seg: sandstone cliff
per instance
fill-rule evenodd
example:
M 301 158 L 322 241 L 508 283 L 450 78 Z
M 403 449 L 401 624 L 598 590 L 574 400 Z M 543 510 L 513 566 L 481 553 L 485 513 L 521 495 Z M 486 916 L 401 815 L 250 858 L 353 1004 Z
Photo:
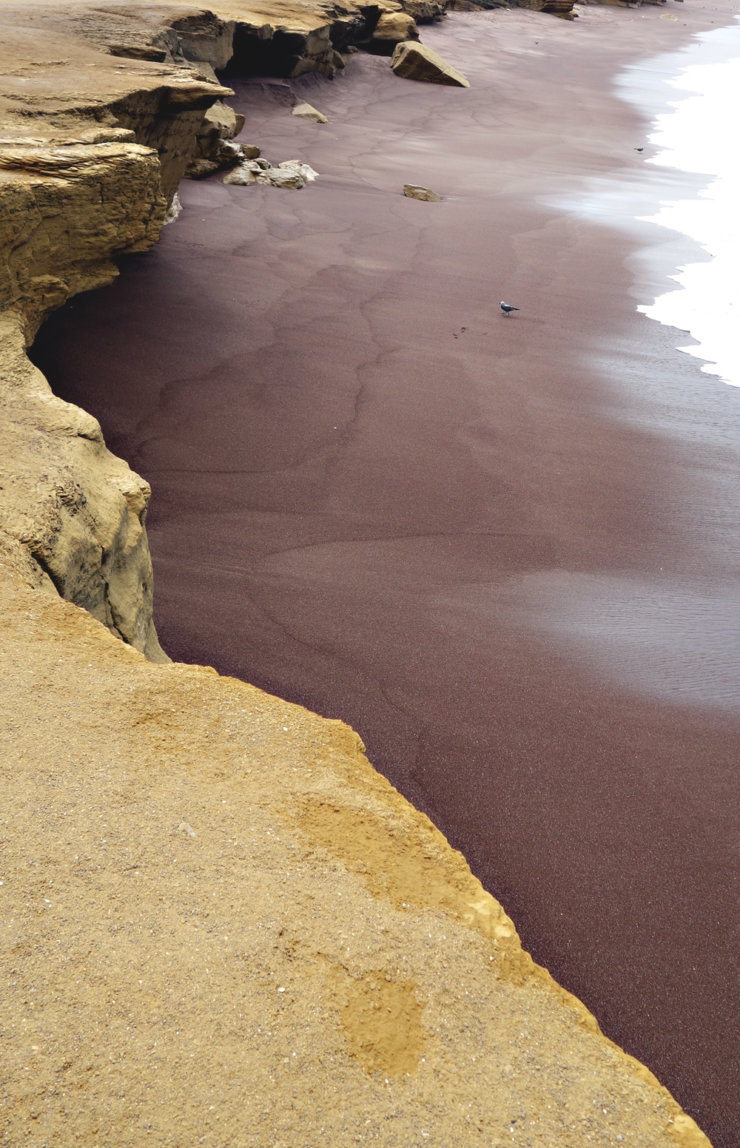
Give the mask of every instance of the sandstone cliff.
M 229 90 L 179 66 L 120 59 L 101 48 L 102 26 L 86 16 L 85 8 L 59 9 L 47 2 L 3 8 L 2 44 L 3 90 L 0 96 L 3 133 L 0 143 L 0 291 L 2 355 L 0 457 L 4 494 L 0 508 L 0 543 L 36 584 L 54 586 L 64 597 L 88 608 L 93 615 L 151 658 L 163 660 L 151 619 L 151 566 L 144 526 L 149 486 L 106 451 L 96 420 L 52 397 L 44 378 L 28 364 L 24 351 L 45 316 L 75 293 L 108 283 L 116 274 L 115 255 L 143 250 L 157 241 L 170 200 L 193 153 L 195 135 L 206 109 Z
M 107 450 L 95 419 L 54 397 L 24 351 L 45 314 L 76 292 L 101 285 L 115 276 L 114 255 L 155 243 L 207 108 L 228 93 L 205 67 L 225 66 L 241 41 L 247 59 L 258 41 L 291 47 L 293 67 L 331 71 L 343 35 L 364 26 L 363 10 L 229 5 L 217 16 L 190 5 L 58 5 L 51 0 L 2 6 L 3 136 L 0 146 L 0 404 L 0 525 L 2 870 L 3 1138 L 9 1144 L 164 1144 L 315 1145 L 371 1140 L 383 1144 L 615 1144 L 699 1146 L 708 1142 L 649 1072 L 602 1037 L 593 1018 L 522 951 L 513 924 L 436 830 L 371 769 L 353 732 L 202 668 L 164 664 L 151 621 L 151 569 L 144 524 L 150 488 Z

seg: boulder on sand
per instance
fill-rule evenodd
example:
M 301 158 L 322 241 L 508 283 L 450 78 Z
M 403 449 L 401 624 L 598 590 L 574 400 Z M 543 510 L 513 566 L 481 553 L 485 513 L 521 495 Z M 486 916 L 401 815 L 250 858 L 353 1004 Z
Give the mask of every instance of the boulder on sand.
M 405 41 L 397 45 L 390 62 L 392 70 L 401 77 L 418 81 L 452 86 L 469 87 L 469 81 L 434 51 L 422 44 L 411 41 Z
M 442 198 L 436 193 L 429 189 L 419 185 L 405 184 L 403 190 L 404 196 L 422 201 L 431 202 L 438 202 Z
M 294 106 L 292 110 L 292 115 L 301 118 L 309 120 L 321 124 L 328 123 L 327 117 L 310 104 L 305 101 Z
M 223 182 L 230 185 L 240 185 L 263 184 L 290 189 L 300 189 L 317 178 L 317 173 L 308 165 L 297 159 L 283 161 L 275 167 L 263 157 L 245 161 L 225 176 Z

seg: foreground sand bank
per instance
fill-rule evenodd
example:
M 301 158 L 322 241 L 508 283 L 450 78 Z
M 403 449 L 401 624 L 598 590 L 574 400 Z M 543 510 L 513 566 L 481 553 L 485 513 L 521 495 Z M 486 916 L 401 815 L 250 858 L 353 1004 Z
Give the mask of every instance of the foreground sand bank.
M 729 397 L 672 349 L 671 334 L 636 315 L 629 241 L 550 202 L 581 196 L 584 178 L 633 177 L 646 126 L 603 82 L 623 63 L 676 47 L 689 32 L 730 18 L 730 6 L 693 5 L 664 11 L 586 11 L 575 29 L 520 12 L 456 18 L 427 36 L 473 83 L 469 93 L 388 84 L 382 61 L 360 60 L 334 85 L 248 85 L 236 93 L 251 137 L 276 161 L 300 153 L 322 176 L 301 196 L 277 197 L 268 189 L 188 188 L 182 224 L 109 295 L 78 304 L 83 344 L 57 343 L 59 384 L 105 419 L 111 440 L 158 491 L 150 525 L 159 585 L 159 625 L 169 653 L 208 663 L 354 725 L 368 745 L 371 759 L 445 831 L 511 912 L 536 957 L 590 1004 L 609 1034 L 648 1062 L 720 1143 L 730 1144 L 737 1113 L 730 1057 L 737 1026 L 726 997 L 735 964 L 736 874 L 730 844 L 737 821 L 731 778 L 740 743 L 733 665 L 703 677 L 735 585 L 738 526 L 730 491 L 737 464 Z M 286 112 L 297 95 L 321 105 L 329 125 L 296 124 Z M 406 181 L 425 183 L 445 196 L 439 205 L 413 204 L 398 195 Z M 523 306 L 511 323 L 496 313 L 502 295 Z M 109 365 L 115 326 L 120 330 L 120 368 Z
M 203 668 L 152 665 L 73 605 L 0 581 L 2 714 L 2 901 L 3 1051 L 1 1135 L 8 1145 L 189 1144 L 276 1146 L 364 1143 L 423 1145 L 525 1143 L 539 1148 L 566 1145 L 650 1144 L 660 1148 L 698 1148 L 709 1143 L 647 1071 L 603 1038 L 585 1010 L 522 952 L 512 924 L 438 832 L 369 766 L 353 731 Z

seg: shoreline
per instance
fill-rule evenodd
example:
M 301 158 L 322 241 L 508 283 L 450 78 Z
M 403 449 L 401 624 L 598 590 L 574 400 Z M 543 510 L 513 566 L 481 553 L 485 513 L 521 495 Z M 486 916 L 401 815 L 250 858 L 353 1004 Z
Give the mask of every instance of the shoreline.
M 740 386 L 740 373 L 727 332 L 732 328 L 731 301 L 732 264 L 736 259 L 738 237 L 732 233 L 731 216 L 726 211 L 733 174 L 722 139 L 710 129 L 721 118 L 722 110 L 732 100 L 726 85 L 736 78 L 740 48 L 740 25 L 737 14 L 731 28 L 704 33 L 690 53 L 684 53 L 681 79 L 675 87 L 681 98 L 672 102 L 672 112 L 659 118 L 657 140 L 659 151 L 655 162 L 661 165 L 677 164 L 683 170 L 705 173 L 706 183 L 698 199 L 663 202 L 653 221 L 668 227 L 678 227 L 698 243 L 699 257 L 683 262 L 660 297 L 642 311 L 658 321 L 686 331 L 690 341 L 682 340 L 681 350 L 702 360 L 702 372 L 719 377 L 730 386 Z M 717 74 L 723 76 L 721 98 L 716 85 Z M 724 51 L 724 67 L 718 68 Z
M 545 961 L 559 980 L 569 983 L 568 963 L 565 959 L 565 953 L 558 951 L 563 944 L 580 946 L 581 956 L 578 961 L 585 958 L 589 948 L 595 944 L 594 934 L 585 923 L 577 895 L 573 899 L 573 890 L 569 899 L 554 893 L 546 888 L 539 890 L 531 884 L 547 870 L 549 858 L 545 845 L 552 845 L 551 832 L 545 828 L 546 804 L 534 811 L 540 819 L 538 830 L 544 839 L 537 845 L 540 861 L 530 861 L 530 880 L 525 883 L 530 901 L 528 906 L 519 906 L 518 901 L 522 890 L 504 889 L 504 883 L 510 880 L 506 854 L 516 847 L 516 839 L 524 840 L 531 831 L 531 821 L 528 828 L 524 815 L 526 803 L 532 797 L 531 793 L 518 795 L 515 771 L 510 773 L 509 780 L 515 788 L 510 786 L 508 816 L 512 818 L 512 823 L 506 826 L 506 840 L 493 868 L 485 856 L 485 844 L 477 845 L 478 840 L 485 836 L 483 819 L 485 812 L 482 808 L 477 822 L 469 829 L 470 837 L 462 843 L 463 850 L 476 871 L 486 875 L 485 884 L 497 893 L 503 890 L 505 903 L 520 927 L 522 920 L 526 922 L 526 927 L 534 930 L 534 943 L 530 944 L 525 930 L 525 943 L 538 955 L 538 945 L 542 946 L 543 940 L 537 936 L 537 922 L 541 913 L 541 919 L 549 918 L 552 926 L 552 914 L 547 904 L 554 896 L 560 906 L 560 914 L 566 913 L 569 917 L 566 929 L 556 941 L 548 940 L 545 945 L 554 943 L 553 953 L 555 960 Z M 666 553 L 671 553 L 676 560 L 686 561 L 684 550 L 687 534 L 692 531 L 696 533 L 698 520 L 702 508 L 699 504 L 694 512 L 694 521 L 680 506 L 675 495 L 671 495 L 671 514 L 667 517 L 653 511 L 645 522 L 645 507 L 639 500 L 640 490 L 631 483 L 629 472 L 635 465 L 647 468 L 653 446 L 650 438 L 628 433 L 620 430 L 617 434 L 617 444 L 620 450 L 626 449 L 628 453 L 619 461 L 610 455 L 609 464 L 617 475 L 617 488 L 619 493 L 627 492 L 631 499 L 626 508 L 606 491 L 600 492 L 603 507 L 608 505 L 610 518 L 622 530 L 628 529 L 633 539 L 639 538 L 641 550 L 641 565 L 654 574 L 661 561 L 665 560 Z M 573 416 L 570 407 L 574 400 L 578 403 L 582 424 L 581 431 L 586 433 L 601 421 L 613 419 L 613 409 L 610 414 L 610 406 L 623 407 L 630 411 L 630 406 L 618 392 L 607 400 L 602 386 L 601 395 L 593 396 L 590 391 L 587 372 L 579 377 L 571 378 L 563 391 L 563 383 L 561 379 L 559 395 L 548 390 L 547 367 L 544 346 L 536 328 L 531 326 L 525 327 L 528 337 L 533 332 L 533 342 L 540 358 L 536 376 L 542 384 L 542 388 L 537 390 L 536 397 L 527 399 L 532 409 L 527 411 L 528 425 L 523 430 L 531 432 L 533 428 L 537 431 L 536 448 L 553 457 L 548 440 L 553 433 L 562 436 L 564 423 Z M 454 845 L 460 843 L 460 834 L 450 822 L 449 813 L 440 806 L 441 796 L 444 792 L 444 785 L 435 791 L 430 785 L 436 772 L 440 779 L 444 778 L 446 752 L 444 735 L 424 762 L 424 744 L 420 742 L 412 724 L 405 730 L 402 722 L 397 731 L 400 736 L 400 744 L 412 759 L 416 756 L 417 764 L 413 770 L 401 779 L 410 795 L 417 798 L 422 808 L 438 815 L 435 819 L 441 828 L 445 829 Z M 506 279 L 506 290 L 517 291 L 517 297 L 544 299 L 542 291 L 537 282 L 537 264 L 532 253 L 535 246 L 555 251 L 560 238 L 557 234 L 553 241 L 555 245 L 548 249 L 553 229 L 547 223 L 542 227 L 543 214 L 540 210 L 522 214 L 530 230 L 525 227 L 521 232 L 517 232 L 517 222 L 512 227 L 515 243 L 503 249 L 504 263 L 509 270 Z M 454 634 L 462 616 L 473 617 L 476 627 L 491 638 L 496 638 L 497 631 L 490 629 L 491 620 L 488 616 L 486 604 L 473 594 L 461 598 L 458 593 L 454 603 L 445 601 L 449 577 L 444 568 L 437 568 L 435 575 L 437 582 L 433 604 L 436 618 Z M 475 402 L 480 410 L 481 396 L 481 380 L 480 369 L 487 352 L 483 342 L 484 328 L 490 320 L 479 312 L 472 324 L 461 308 L 460 314 L 454 316 L 454 322 L 450 323 L 450 338 L 455 336 L 458 343 L 463 334 L 460 328 L 465 327 L 465 336 L 472 335 L 466 343 L 477 341 L 472 350 L 466 352 L 474 363 L 472 385 L 467 378 L 465 399 Z M 580 565 L 587 570 L 589 563 L 593 564 L 594 559 L 614 566 L 618 549 L 614 545 L 614 540 L 597 525 L 595 540 L 592 533 L 595 523 L 587 518 L 567 524 L 579 542 L 575 552 L 580 553 Z M 539 720 L 540 726 L 544 721 L 545 727 L 556 718 L 546 699 L 547 677 L 551 669 L 557 662 L 552 663 L 552 648 L 530 633 L 527 639 L 530 648 L 545 665 L 545 676 L 536 677 L 532 683 L 532 693 L 537 698 L 540 709 Z M 614 843 L 613 836 L 618 826 L 609 824 L 609 817 L 605 821 L 603 813 L 596 817 L 598 810 L 587 802 L 585 808 L 575 817 L 565 817 L 565 827 L 568 834 L 574 841 L 586 828 L 588 833 L 594 833 L 596 826 L 600 828 L 601 846 L 604 841 Z M 403 618 L 408 602 L 403 595 L 415 594 L 417 585 L 422 576 L 422 567 L 429 563 L 430 554 L 422 552 L 415 555 L 407 584 L 391 603 L 399 634 L 404 635 Z M 630 338 L 629 331 L 633 329 L 634 320 L 627 312 L 625 306 L 621 305 L 617 313 L 622 329 L 607 341 L 607 355 L 611 353 L 613 360 L 622 364 L 629 359 L 624 349 Z M 472 531 L 465 556 L 465 566 L 468 580 L 473 586 L 481 581 L 481 574 L 494 556 L 494 552 L 486 553 L 483 549 L 476 553 L 476 531 Z M 622 967 L 617 961 L 616 968 L 620 970 L 617 974 L 612 970 L 611 979 L 602 977 L 601 984 L 606 985 L 617 1010 L 623 1006 L 622 992 L 616 988 L 618 982 L 623 983 L 628 974 L 629 964 L 632 957 L 631 945 L 625 945 L 621 950 L 621 955 L 625 962 Z M 578 788 L 579 780 L 574 774 L 568 781 L 567 775 L 570 771 L 566 748 L 558 748 L 555 759 L 566 777 L 566 784 L 560 787 L 562 792 L 557 794 L 558 783 L 541 777 L 540 782 L 546 782 L 545 789 L 551 789 L 551 796 L 558 796 L 561 801 Z M 511 469 L 528 490 L 527 480 L 522 478 L 521 464 L 517 472 L 516 453 L 522 446 L 529 457 L 532 453 L 532 443 L 525 438 L 515 437 L 504 443 L 507 453 L 507 471 Z M 621 927 L 634 928 L 634 913 L 640 918 L 644 911 L 645 882 L 633 891 L 631 907 L 629 902 L 617 912 L 624 917 Z M 649 706 L 634 699 L 622 700 L 622 716 L 631 716 L 638 726 L 642 723 L 646 731 L 650 728 Z M 650 790 L 643 795 L 653 806 L 645 823 L 653 832 L 657 830 L 663 844 L 664 830 L 661 803 L 656 793 Z M 152 520 L 153 537 L 159 535 L 163 548 L 177 551 L 178 545 L 173 534 L 167 530 L 166 521 L 163 517 L 157 518 L 161 511 L 157 509 L 156 502 Z M 568 517 L 568 507 L 572 504 L 575 491 L 579 500 L 583 490 L 578 484 L 583 480 L 575 475 L 570 484 L 564 489 L 556 506 L 559 510 L 560 519 Z M 384 335 L 385 344 L 382 349 L 382 357 L 387 361 L 392 361 L 393 356 L 399 353 L 394 348 L 406 335 L 401 323 L 388 329 L 390 337 Z M 509 617 L 509 648 L 503 650 L 509 668 L 517 666 L 517 652 L 514 646 L 521 641 L 521 624 L 515 620 L 513 626 Z M 453 406 L 453 413 L 457 421 L 458 433 L 468 434 L 467 449 L 477 453 L 480 458 L 481 444 L 467 427 L 462 408 Z M 517 329 L 512 320 L 512 329 L 502 328 L 500 333 L 504 355 L 512 364 L 516 364 L 517 346 L 512 340 L 518 337 L 515 333 Z M 415 688 L 409 693 L 409 667 L 396 664 L 395 669 L 397 677 L 394 689 L 405 691 L 405 697 L 418 705 Z M 718 755 L 721 750 L 721 742 L 723 735 L 735 739 L 737 735 L 737 726 L 731 723 L 725 726 L 726 734 L 710 725 L 706 727 L 707 738 L 711 734 L 710 741 L 703 744 L 715 744 Z M 217 487 L 212 487 L 212 496 L 208 490 L 197 492 L 196 487 L 190 483 L 191 508 L 194 494 L 201 505 L 201 514 L 208 513 L 207 507 L 213 504 Z M 510 572 L 525 571 L 532 552 L 525 547 L 519 554 L 512 550 L 510 555 Z M 670 482 L 666 483 L 666 471 L 662 473 L 661 496 L 666 497 L 665 488 L 674 482 L 680 492 L 679 467 L 683 468 L 684 458 L 671 463 L 669 471 L 672 475 Z M 147 464 L 146 447 L 142 448 L 137 444 L 133 457 L 126 453 L 132 464 L 147 474 L 151 474 L 151 467 Z M 292 217 L 293 205 L 285 205 L 287 214 L 277 221 L 288 237 L 295 233 L 296 221 Z M 258 484 L 256 488 L 258 499 L 262 501 L 263 531 L 268 524 L 266 519 L 274 513 L 262 485 Z M 174 614 L 170 613 L 164 627 L 165 634 L 174 625 L 176 639 L 179 620 L 183 615 L 180 602 L 174 598 Z M 516 730 L 517 736 L 527 738 L 531 732 L 526 723 L 515 722 L 514 726 L 503 730 L 509 736 L 503 738 L 504 744 L 512 744 L 511 733 Z M 662 1023 L 657 1023 L 656 1032 L 647 1034 L 647 1044 L 653 1049 L 656 1033 L 659 1043 L 670 1040 Z M 583 141 L 584 160 L 583 167 L 585 171 L 593 157 L 593 150 L 597 135 Z M 471 772 L 466 780 L 467 794 L 458 799 L 460 805 L 470 804 L 470 795 L 476 792 L 476 780 Z M 492 680 L 505 691 L 507 673 L 493 664 L 490 668 Z M 598 749 L 604 760 L 608 760 L 607 748 L 609 740 L 600 733 L 595 740 L 591 738 L 591 746 Z M 571 683 L 570 696 L 575 702 L 589 696 L 589 690 L 584 682 L 583 686 Z M 517 396 L 512 392 L 508 396 L 504 390 L 505 411 L 509 420 L 514 418 Z M 372 236 L 363 237 L 363 257 L 371 267 L 374 256 Z M 521 166 L 524 158 L 521 153 L 511 165 L 511 181 L 509 195 L 514 197 L 518 186 L 516 182 L 516 162 Z M 303 694 L 297 699 L 314 708 L 321 708 L 323 697 L 310 692 L 307 696 Z M 615 811 L 620 801 L 627 799 L 629 804 L 634 804 L 628 790 L 620 791 L 618 787 L 610 794 L 610 800 L 615 801 Z M 276 262 L 269 267 L 270 278 L 266 286 L 267 291 L 272 283 L 277 290 L 280 282 L 280 268 Z M 445 349 L 445 367 L 459 369 L 460 356 L 453 346 L 452 355 Z M 654 403 L 656 408 L 647 421 L 652 427 L 653 439 L 660 414 L 661 398 L 655 398 Z M 272 689 L 283 690 L 283 681 L 277 672 L 274 679 L 269 675 L 260 683 Z M 269 348 L 271 335 L 274 340 L 275 331 L 265 331 L 257 325 L 256 332 L 258 339 L 263 339 L 262 349 Z M 229 656 L 237 659 L 234 664 L 238 666 L 238 651 L 234 651 L 232 638 L 232 654 L 228 655 L 229 641 L 225 640 L 226 660 L 221 668 L 233 673 L 233 665 L 228 661 Z M 202 660 L 198 644 L 200 637 L 192 646 L 192 652 L 188 647 L 188 642 L 193 643 L 192 636 L 185 639 L 185 657 L 189 654 L 198 660 Z M 654 881 L 647 881 L 647 885 L 654 888 L 665 882 L 667 875 L 659 864 L 657 872 L 653 872 Z M 403 566 L 408 566 L 408 554 L 404 555 L 403 550 L 396 549 L 387 556 L 393 564 L 402 561 Z M 412 227 L 412 216 L 399 214 L 410 210 L 404 203 L 394 214 L 397 220 L 403 219 L 405 227 Z M 181 553 L 173 561 L 172 576 L 180 578 L 185 556 Z M 309 308 L 305 314 L 300 315 L 303 333 L 309 331 L 308 323 L 316 323 L 316 316 L 312 316 Z M 288 571 L 288 578 L 285 584 L 285 590 L 294 595 L 297 584 L 296 573 Z M 621 882 L 621 878 L 615 883 L 613 875 L 601 873 L 601 878 L 605 878 L 602 883 L 602 888 L 613 889 Z M 575 245 L 581 242 L 586 250 L 589 245 L 589 229 L 582 226 L 580 238 L 575 235 Z M 345 602 L 340 612 L 348 612 L 349 616 L 357 617 L 357 600 L 352 603 Z M 356 642 L 352 648 L 350 664 L 362 665 L 362 658 Z M 451 506 L 450 526 L 455 515 L 465 515 L 465 504 L 463 500 L 456 506 Z M 364 540 L 362 529 L 356 526 L 350 534 L 358 544 L 373 537 L 370 533 Z M 174 495 L 168 490 L 165 482 L 165 512 L 172 512 Z M 426 653 L 434 661 L 439 659 L 441 647 L 429 643 Z M 424 339 L 434 342 L 436 338 L 433 326 L 427 323 L 422 332 Z M 704 728 L 704 718 L 698 724 L 691 726 L 692 736 L 701 742 L 701 735 Z M 567 305 L 561 305 L 556 320 L 566 325 L 567 330 L 568 314 Z M 262 575 L 275 580 L 278 571 L 262 562 Z M 188 189 L 188 197 L 192 199 L 194 207 L 202 202 L 199 189 Z M 392 723 L 392 707 L 391 703 L 382 715 L 383 728 Z M 380 746 L 375 750 L 371 742 L 370 758 L 384 765 Z M 562 275 L 556 282 L 566 304 L 569 298 Z M 644 981 L 638 984 L 636 994 L 641 1009 L 642 990 L 649 986 L 655 995 L 655 985 L 646 986 Z M 227 333 L 223 320 L 214 310 L 213 317 L 216 321 L 216 329 L 221 333 Z M 660 775 L 661 769 L 667 770 L 669 763 L 669 754 L 663 753 L 656 775 Z M 456 703 L 465 718 L 467 700 L 462 694 L 456 698 Z M 330 459 L 332 448 L 329 442 L 323 443 L 320 435 L 317 441 L 319 451 L 329 452 Z M 476 496 L 480 503 L 480 508 L 484 515 L 488 513 L 483 495 L 483 488 L 480 488 Z M 276 448 L 285 450 L 284 442 L 279 438 L 267 444 L 268 449 Z M 218 227 L 216 233 L 220 243 L 228 243 L 228 229 L 224 232 Z M 377 188 L 370 184 L 364 193 L 368 198 L 369 208 Z M 595 888 L 594 875 L 583 871 L 581 879 Z M 202 238 L 195 236 L 195 246 L 204 239 L 211 246 L 208 228 L 204 228 Z M 347 554 L 338 554 L 332 559 L 330 551 L 325 551 L 326 558 L 335 563 L 339 557 L 344 564 Z M 372 620 L 361 618 L 362 629 L 371 632 L 373 625 Z M 351 74 L 346 80 L 335 81 L 335 86 L 344 88 L 354 80 Z M 535 514 L 528 526 L 529 532 L 536 531 L 539 515 Z M 696 477 L 700 479 L 698 459 L 695 455 L 691 467 Z M 230 600 L 233 596 L 233 580 L 225 589 L 226 598 Z M 432 309 L 433 301 L 427 293 L 423 298 L 422 304 Z M 310 81 L 302 81 L 302 89 L 318 91 Z M 340 587 L 332 582 L 332 593 L 338 596 L 337 601 L 341 602 Z M 662 958 L 659 947 L 652 956 L 657 967 Z M 265 194 L 258 192 L 264 208 L 270 203 L 265 195 L 271 195 L 269 191 Z M 440 694 L 440 684 L 427 679 L 426 683 Z M 473 730 L 473 741 L 465 748 L 473 750 L 473 760 L 475 765 L 475 734 Z M 586 320 L 600 330 L 593 317 L 597 314 L 595 309 Z M 481 688 L 475 685 L 475 679 L 471 678 L 466 686 L 473 691 Z M 315 532 L 309 531 L 307 538 L 310 545 L 315 545 Z M 604 339 L 596 340 L 600 354 L 604 355 Z M 513 19 L 528 19 L 531 14 L 514 13 Z M 657 521 L 661 531 L 657 539 L 653 537 L 653 529 Z M 512 602 L 504 597 L 503 604 L 511 614 Z M 253 197 L 249 204 L 251 208 L 256 189 L 250 189 L 243 194 Z M 436 486 L 441 498 L 445 483 L 437 481 Z M 219 205 L 225 203 L 228 196 L 219 191 Z M 326 314 L 319 316 L 320 323 L 331 325 Z M 685 380 L 691 372 L 686 370 L 679 370 L 678 375 Z M 348 394 L 340 397 L 340 404 L 346 408 L 348 401 Z M 275 543 L 267 534 L 268 548 L 274 552 Z M 290 612 L 289 598 L 283 597 L 283 608 Z M 406 431 L 412 424 L 408 417 L 400 429 Z M 401 533 L 409 529 L 402 513 Z M 352 717 L 352 723 L 364 733 L 361 722 Z M 403 458 L 400 452 L 392 459 L 396 466 Z M 601 1004 L 601 995 L 592 983 L 590 991 L 598 996 Z M 369 664 L 360 671 L 370 676 L 372 670 Z M 305 633 L 309 635 L 319 628 L 309 625 Z M 653 346 L 667 345 L 655 336 Z M 639 14 L 630 15 L 633 25 L 637 24 Z M 641 975 L 649 980 L 649 968 L 644 968 Z M 300 295 L 296 294 L 294 304 L 300 307 L 301 303 Z M 148 263 L 156 262 L 162 265 L 162 260 L 148 257 Z M 304 198 L 313 194 L 313 189 L 308 189 L 305 193 L 301 193 Z M 570 353 L 565 344 L 561 342 L 560 349 L 565 353 Z M 639 376 L 640 365 L 635 363 L 632 369 Z M 502 489 L 505 498 L 506 482 L 511 479 L 508 473 Z M 433 371 L 433 363 L 429 361 L 424 369 Z M 706 532 L 699 540 L 702 546 L 706 544 Z M 622 283 L 626 282 L 626 271 L 622 266 Z M 517 609 L 521 609 L 521 598 L 513 603 Z M 610 57 L 615 57 L 619 51 L 610 48 Z M 167 583 L 168 573 L 165 564 L 163 579 Z M 296 496 L 296 492 L 286 487 L 292 499 Z M 574 222 L 572 232 L 579 232 L 579 225 Z M 405 236 L 400 228 L 399 239 L 403 244 Z M 263 606 L 256 598 L 258 615 Z M 291 648 L 285 656 L 293 657 L 295 652 Z M 547 423 L 538 422 L 544 412 Z M 711 507 L 711 491 L 709 491 L 707 507 Z M 542 587 L 536 588 L 538 597 L 542 595 Z M 469 673 L 469 667 L 463 658 L 462 664 Z M 313 576 L 321 579 L 320 568 Z M 446 417 L 446 412 L 440 409 L 440 417 Z M 367 570 L 373 567 L 366 567 L 362 577 L 367 577 Z M 677 940 L 680 945 L 683 934 L 682 930 Z M 543 550 L 542 555 L 550 561 L 549 555 Z M 216 609 L 216 604 L 209 603 L 209 609 Z M 300 416 L 305 419 L 308 413 L 304 410 Z M 121 283 L 114 289 L 120 294 Z M 165 268 L 165 282 L 170 282 Z M 325 648 L 321 655 L 322 659 L 327 656 Z M 437 701 L 442 703 L 444 690 Z M 689 367 L 698 370 L 693 363 L 688 363 Z M 589 492 L 586 502 L 591 498 L 594 492 Z M 229 621 L 229 630 L 233 631 L 233 623 Z M 253 641 L 253 630 L 248 630 L 250 637 Z M 694 958 L 686 954 L 687 963 Z M 690 821 L 686 821 L 686 830 L 689 831 Z M 386 539 L 392 550 L 392 539 Z M 658 429 L 658 436 L 663 435 L 663 429 Z M 134 279 L 140 281 L 140 277 L 135 272 Z M 382 480 L 382 473 L 378 472 L 377 479 Z M 444 111 L 443 104 L 439 101 L 440 110 Z M 310 199 L 306 211 L 311 211 Z M 509 433 L 514 423 L 509 421 Z M 329 645 L 335 639 L 330 634 Z M 394 783 L 399 784 L 398 778 L 393 777 Z M 558 39 L 563 40 L 565 36 L 558 34 Z M 96 312 L 96 306 L 92 305 L 92 313 Z M 421 210 L 426 210 L 426 205 L 420 205 Z M 321 180 L 328 178 L 322 172 Z M 377 338 L 377 320 L 374 336 Z M 142 422 L 149 423 L 145 415 Z M 717 1139 L 716 1144 L 721 1144 L 723 1140 Z M 126 431 L 121 441 L 126 441 Z M 679 1072 L 687 1069 L 681 1069 L 679 1056 Z M 701 1055 L 694 1049 L 694 1056 Z M 653 857 L 653 869 L 657 860 Z M 260 642 L 258 627 L 257 642 Z M 500 317 L 496 316 L 496 322 L 500 322 Z M 138 437 L 138 426 L 134 432 Z M 620 10 L 617 17 L 624 15 Z M 645 952 L 649 955 L 650 945 Z M 440 255 L 439 266 L 443 262 Z M 255 332 L 250 327 L 250 335 Z M 707 1117 L 703 1121 L 708 1126 Z M 399 292 L 399 301 L 403 298 Z M 523 316 L 517 316 L 516 322 Z M 551 473 L 557 473 L 554 467 Z M 319 536 L 323 533 L 319 527 Z M 517 593 L 520 587 L 514 587 Z M 434 38 L 434 31 L 429 42 Z M 435 184 L 430 180 L 430 187 Z M 227 637 L 222 629 L 222 636 Z M 646 1039 L 644 1032 L 641 1039 Z M 684 1105 L 689 1106 L 684 1098 Z M 601 1016 L 603 1011 L 597 1009 Z M 412 640 L 409 634 L 407 641 Z M 420 657 L 425 656 L 422 650 Z M 512 197 L 510 204 L 514 206 Z M 441 446 L 441 438 L 437 446 Z M 440 477 L 444 480 L 444 472 Z M 585 744 L 589 744 L 587 736 Z M 341 333 L 335 329 L 335 334 Z M 171 365 L 168 361 L 168 371 Z M 513 18 L 508 14 L 507 19 Z M 619 118 L 627 120 L 625 116 Z M 187 483 L 184 489 L 188 490 Z M 670 992 L 674 991 L 671 985 Z M 610 316 L 612 324 L 614 319 Z

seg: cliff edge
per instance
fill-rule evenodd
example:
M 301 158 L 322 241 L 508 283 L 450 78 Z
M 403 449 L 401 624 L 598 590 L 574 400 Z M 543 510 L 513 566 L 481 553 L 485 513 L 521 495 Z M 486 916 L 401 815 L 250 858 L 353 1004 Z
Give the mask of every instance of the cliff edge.
M 6 1144 L 210 1144 L 310 1146 L 326 1144 L 613 1145 L 696 1148 L 708 1141 L 648 1071 L 602 1036 L 592 1016 L 523 953 L 513 924 L 436 829 L 371 768 L 353 731 L 202 667 L 152 664 L 81 610 L 5 574 L 0 581 L 2 714 L 2 852 L 3 1106 L 0 1125 Z
M 645 1145 L 696 1148 L 709 1142 L 650 1073 L 602 1036 L 593 1017 L 523 952 L 513 924 L 437 830 L 372 769 L 354 732 L 202 667 L 167 664 L 151 624 L 151 568 L 144 525 L 150 488 L 106 449 L 96 420 L 56 398 L 24 352 L 45 314 L 73 294 L 111 280 L 115 254 L 155 243 L 206 109 L 227 93 L 204 65 L 224 66 L 240 30 L 262 18 L 265 42 L 282 30 L 301 60 L 335 67 L 335 24 L 366 20 L 360 9 L 282 8 L 278 19 L 233 3 L 217 16 L 191 6 L 29 3 L 2 8 L 3 134 L 0 143 L 0 354 L 0 612 L 1 751 L 0 878 L 3 1003 L 2 1137 L 7 1144 L 224 1145 L 405 1144 Z

